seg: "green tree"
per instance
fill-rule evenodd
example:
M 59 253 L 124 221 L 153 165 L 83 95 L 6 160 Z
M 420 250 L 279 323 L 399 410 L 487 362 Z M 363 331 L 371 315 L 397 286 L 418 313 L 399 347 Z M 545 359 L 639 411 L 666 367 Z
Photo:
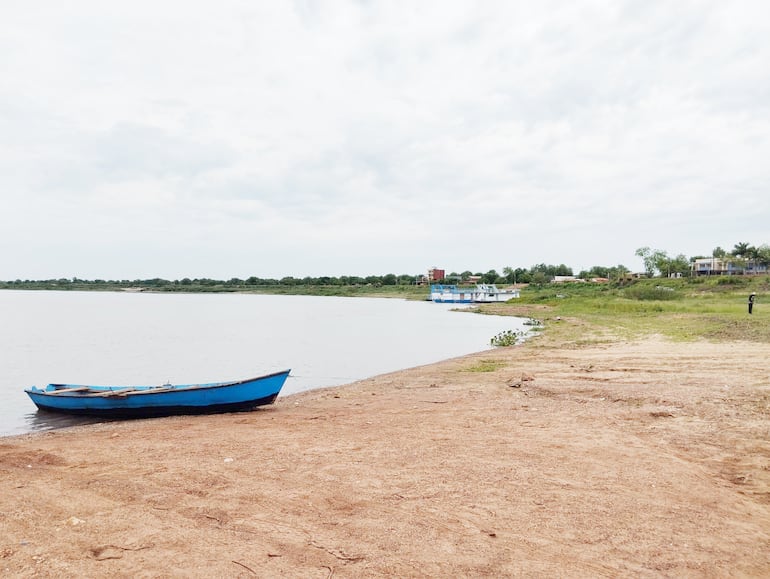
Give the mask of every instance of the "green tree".
M 734 247 L 731 253 L 733 256 L 740 257 L 750 257 L 749 252 L 750 254 L 750 244 L 746 242 L 738 242 Z
M 537 283 L 533 280 L 536 273 L 543 273 L 549 281 L 555 276 L 573 276 L 573 270 L 564 264 L 554 265 L 550 264 L 540 263 L 531 267 L 529 271 L 533 278 L 531 283 Z
M 496 270 L 492 269 L 487 272 L 481 276 L 481 282 L 483 283 L 492 284 L 496 283 L 499 276 Z
M 532 273 L 530 283 L 537 285 L 542 285 L 550 281 L 546 274 L 542 271 L 536 271 Z
M 619 265 L 609 268 L 608 275 L 607 277 L 614 280 L 618 280 L 623 276 L 628 273 L 630 273 L 630 269 L 622 264 L 617 264 Z
M 589 270 L 585 271 L 581 271 L 578 275 L 580 279 L 603 278 L 610 278 L 610 268 L 603 266 L 592 266 Z
M 647 277 L 654 277 L 656 271 L 663 273 L 667 268 L 669 259 L 665 251 L 657 250 L 652 250 L 648 247 L 645 246 L 636 250 L 635 255 L 642 258 Z
M 770 266 L 770 245 L 764 244 L 756 248 L 756 262 L 765 266 Z
M 677 256 L 668 260 L 666 264 L 666 267 L 668 274 L 678 274 L 684 277 L 690 276 L 691 270 L 691 265 L 689 259 L 683 254 L 678 254 Z
M 659 273 L 661 277 L 668 277 L 670 272 L 670 268 L 671 260 L 665 251 L 658 251 L 660 250 L 654 252 L 654 267 Z

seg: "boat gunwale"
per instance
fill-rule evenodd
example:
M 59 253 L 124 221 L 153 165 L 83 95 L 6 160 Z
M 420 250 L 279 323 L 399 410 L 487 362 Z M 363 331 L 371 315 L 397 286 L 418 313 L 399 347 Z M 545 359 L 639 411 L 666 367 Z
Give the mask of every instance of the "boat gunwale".
M 147 386 L 122 386 L 80 385 L 53 383 L 46 386 L 63 386 L 62 390 L 52 390 L 40 389 L 34 386 L 24 390 L 28 394 L 48 397 L 65 398 L 104 397 L 113 395 L 126 397 L 138 394 L 172 394 L 178 392 L 188 392 L 200 390 L 209 390 L 236 386 L 284 375 L 288 376 L 291 370 L 287 369 L 260 376 L 238 380 L 222 382 L 191 384 Z M 69 390 L 72 388 L 88 388 L 88 391 L 81 390 L 77 391 Z M 64 388 L 70 391 L 64 393 Z

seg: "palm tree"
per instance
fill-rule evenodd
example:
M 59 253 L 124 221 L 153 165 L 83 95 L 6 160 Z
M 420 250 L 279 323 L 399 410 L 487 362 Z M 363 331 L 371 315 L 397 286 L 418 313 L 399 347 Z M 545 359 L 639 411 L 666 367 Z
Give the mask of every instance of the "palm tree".
M 736 257 L 743 257 L 747 255 L 750 249 L 750 244 L 746 242 L 738 242 L 734 247 L 732 251 L 732 255 Z

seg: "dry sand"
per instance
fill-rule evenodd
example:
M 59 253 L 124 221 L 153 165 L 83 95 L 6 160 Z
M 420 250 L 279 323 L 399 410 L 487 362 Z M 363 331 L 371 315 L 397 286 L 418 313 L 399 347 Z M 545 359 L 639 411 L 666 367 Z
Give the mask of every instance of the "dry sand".
M 653 337 L 639 342 L 564 348 L 540 339 L 524 346 L 495 350 L 334 388 L 279 399 L 274 406 L 249 413 L 108 423 L 0 440 L 0 574 L 4 577 L 396 577 L 505 576 L 770 576 L 770 349 L 766 343 L 672 343 Z

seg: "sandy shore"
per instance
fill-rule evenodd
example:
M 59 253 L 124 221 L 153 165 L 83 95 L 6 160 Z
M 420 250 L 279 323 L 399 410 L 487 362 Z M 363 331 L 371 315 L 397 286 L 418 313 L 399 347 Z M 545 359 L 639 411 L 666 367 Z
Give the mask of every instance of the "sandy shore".
M 334 388 L 283 398 L 274 406 L 250 413 L 110 423 L 0 440 L 0 575 L 7 577 L 131 577 L 604 576 L 768 576 L 770 569 L 770 350 L 767 344 L 670 343 L 660 339 L 560 349 L 541 339 L 521 347 L 499 349 Z

